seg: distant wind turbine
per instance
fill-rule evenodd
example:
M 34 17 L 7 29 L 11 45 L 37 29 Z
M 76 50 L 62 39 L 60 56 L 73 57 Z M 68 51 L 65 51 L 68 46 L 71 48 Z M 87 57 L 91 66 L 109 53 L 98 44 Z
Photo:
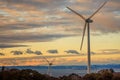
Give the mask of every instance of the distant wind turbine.
M 87 55 L 88 60 L 87 69 L 87 73 L 89 74 L 91 70 L 90 65 L 91 67 L 91 63 L 90 52 L 90 23 L 94 22 L 93 21 L 91 18 L 104 6 L 107 2 L 106 0 L 90 17 L 86 18 L 84 17 L 80 14 L 72 9 L 68 7 L 67 8 L 71 11 L 73 12 L 80 17 L 85 21 L 85 23 L 83 31 L 82 39 L 81 43 L 80 50 L 82 50 L 83 40 L 84 42 L 84 37 L 86 29 L 87 26 L 87 34 L 88 44 L 87 42 L 88 46 L 88 57 Z
M 46 61 L 48 64 L 48 69 L 47 73 L 50 77 L 52 75 L 51 70 L 51 66 L 52 68 L 53 62 L 56 60 L 54 59 L 51 61 L 50 61 L 45 57 L 43 57 Z

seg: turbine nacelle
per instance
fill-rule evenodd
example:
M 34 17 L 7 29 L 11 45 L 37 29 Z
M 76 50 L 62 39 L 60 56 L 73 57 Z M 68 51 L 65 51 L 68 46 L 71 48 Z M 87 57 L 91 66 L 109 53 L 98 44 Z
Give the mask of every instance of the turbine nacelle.
M 92 23 L 94 21 L 89 18 L 85 20 L 87 24 L 88 23 Z
M 50 66 L 54 64 L 53 63 L 49 63 Z

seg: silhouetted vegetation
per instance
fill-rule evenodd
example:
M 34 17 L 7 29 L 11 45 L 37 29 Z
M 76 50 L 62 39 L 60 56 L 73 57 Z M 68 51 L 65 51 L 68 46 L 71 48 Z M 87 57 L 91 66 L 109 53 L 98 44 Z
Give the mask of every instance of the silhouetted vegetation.
M 99 71 L 97 72 L 99 73 L 94 73 L 83 75 L 85 76 L 82 76 L 75 74 L 74 73 L 67 76 L 63 76 L 59 77 L 58 78 L 49 76 L 50 75 L 42 74 L 40 73 L 35 70 L 27 69 L 20 70 L 18 69 L 7 69 L 7 70 L 3 68 L 2 70 L 1 68 L 0 75 L 0 80 L 120 80 L 120 73 L 113 72 L 115 71 L 112 69 L 106 69 Z

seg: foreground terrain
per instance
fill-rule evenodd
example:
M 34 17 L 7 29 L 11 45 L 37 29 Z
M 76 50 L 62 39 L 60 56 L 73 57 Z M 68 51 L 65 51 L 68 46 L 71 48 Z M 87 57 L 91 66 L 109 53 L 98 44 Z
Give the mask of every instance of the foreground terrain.
M 36 71 L 37 70 L 27 69 L 21 69 L 23 70 L 15 69 L 6 69 L 2 68 L 0 72 L 0 80 L 120 80 L 120 72 L 114 72 L 114 70 L 112 69 L 107 69 L 101 70 L 96 73 L 87 74 L 83 76 L 78 75 L 73 73 L 67 76 L 60 76 L 56 78 L 57 77 L 53 77 L 46 74 L 42 74 Z

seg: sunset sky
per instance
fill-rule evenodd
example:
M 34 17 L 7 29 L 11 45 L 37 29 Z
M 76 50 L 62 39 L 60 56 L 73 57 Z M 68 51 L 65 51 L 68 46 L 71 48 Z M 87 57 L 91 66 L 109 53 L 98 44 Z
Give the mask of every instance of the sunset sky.
M 84 41 L 83 48 L 80 52 L 80 46 L 83 28 L 84 26 L 84 22 L 80 17 L 76 15 L 66 8 L 68 6 L 70 7 L 87 18 L 99 8 L 102 3 L 107 0 L 0 0 L 0 66 L 21 65 L 47 65 L 47 64 L 43 58 L 43 56 L 47 57 L 48 60 L 52 60 L 55 59 L 55 65 L 86 65 L 87 61 L 87 40 L 86 35 Z M 91 28 L 91 50 L 92 64 L 119 64 L 120 62 L 120 0 L 108 0 L 108 3 L 92 18 L 94 22 L 89 25 L 91 25 L 90 30 Z

